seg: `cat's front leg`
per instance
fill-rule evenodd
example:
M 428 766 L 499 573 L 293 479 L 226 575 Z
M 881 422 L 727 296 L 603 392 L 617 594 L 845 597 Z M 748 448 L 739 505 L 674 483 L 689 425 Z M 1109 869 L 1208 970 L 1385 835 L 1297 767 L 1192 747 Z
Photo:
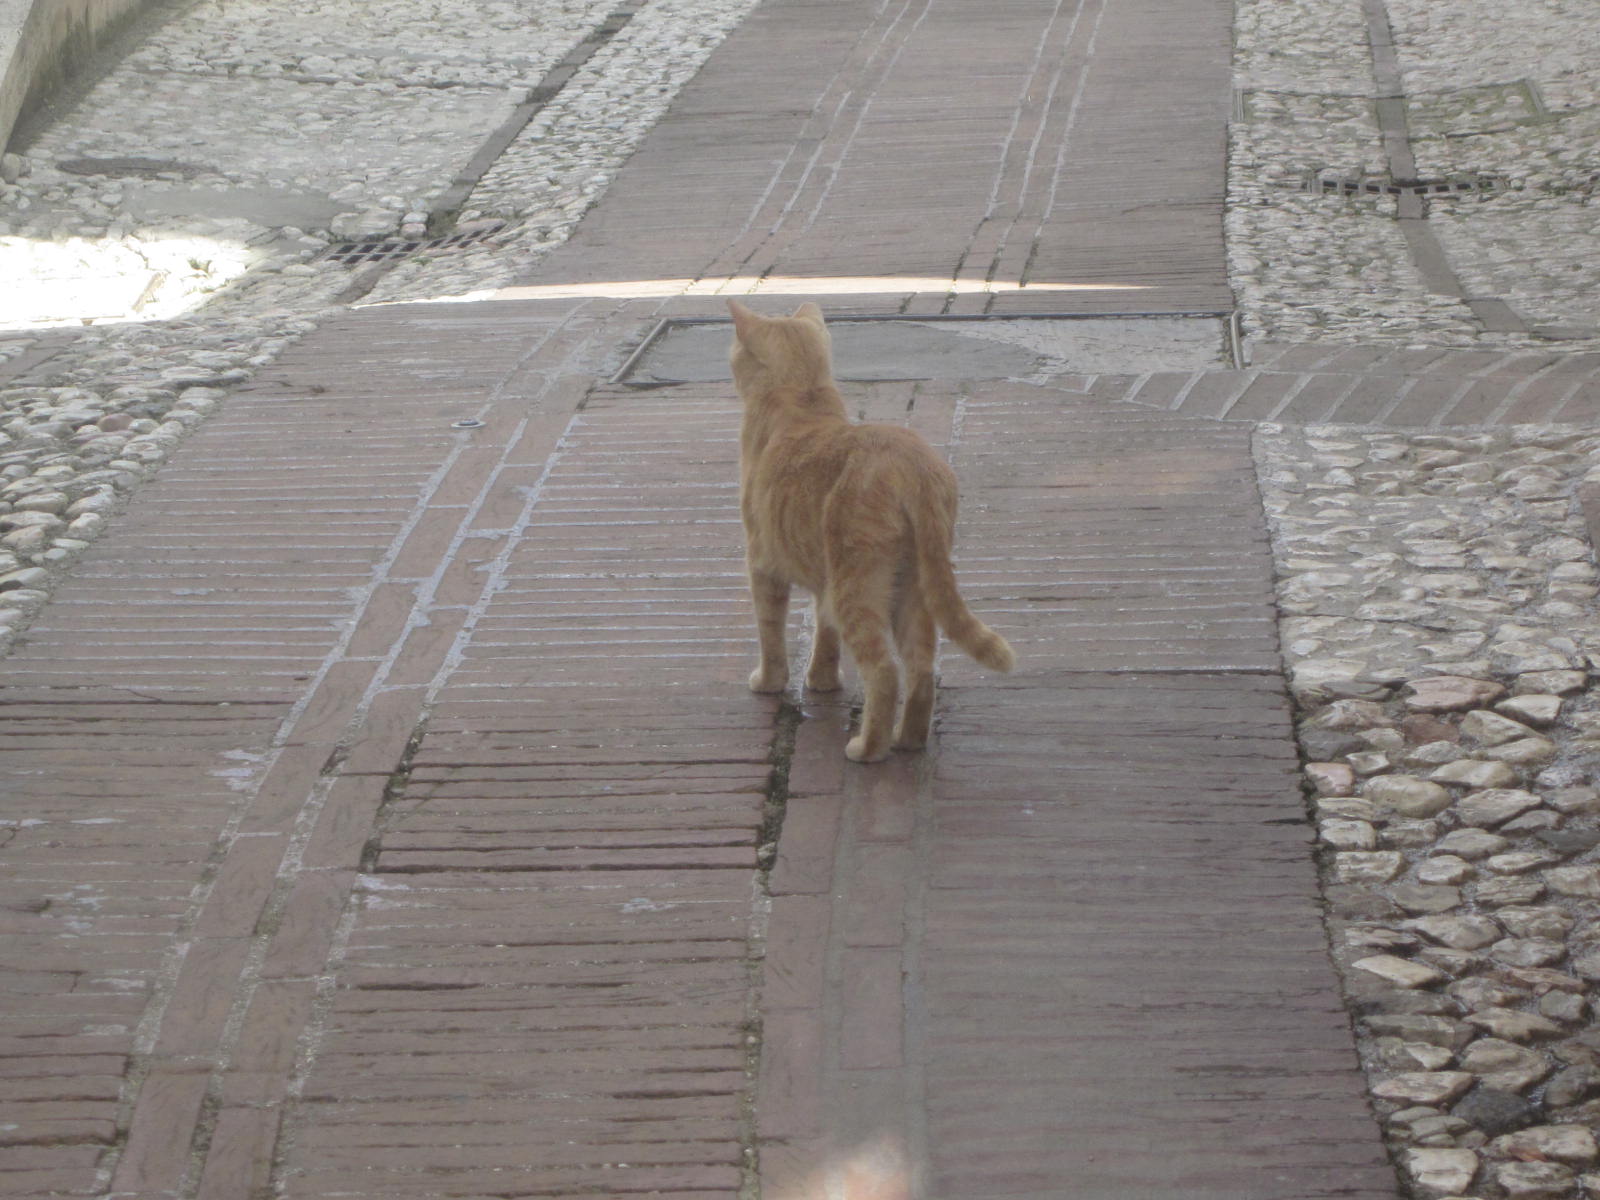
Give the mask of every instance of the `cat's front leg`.
M 790 591 L 790 582 L 772 574 L 751 569 L 750 574 L 750 587 L 756 613 L 760 658 L 758 666 L 751 674 L 749 684 L 751 690 L 760 693 L 782 692 L 787 685 L 789 673 L 785 637 Z

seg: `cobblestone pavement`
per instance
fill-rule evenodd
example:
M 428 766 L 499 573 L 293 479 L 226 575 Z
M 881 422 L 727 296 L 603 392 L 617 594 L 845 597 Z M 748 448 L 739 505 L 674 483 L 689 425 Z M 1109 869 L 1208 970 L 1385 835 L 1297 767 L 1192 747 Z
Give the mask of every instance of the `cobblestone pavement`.
M 845 3 L 825 26 L 810 5 L 743 0 L 441 5 L 415 0 L 296 7 L 206 0 L 176 7 L 89 97 L 0 164 L 0 268 L 47 285 L 0 299 L 0 638 L 6 639 L 7 853 L 6 1193 L 20 1195 L 564 1195 L 605 1185 L 617 1195 L 1052 1195 L 1295 1196 L 1396 1194 L 1369 1108 L 1409 1195 L 1497 1199 L 1600 1195 L 1600 1070 L 1595 528 L 1600 472 L 1595 30 L 1588 4 L 1335 0 L 996 6 L 983 30 L 941 2 Z M 717 387 L 604 384 L 660 316 L 705 318 L 718 291 L 817 296 L 834 312 L 939 316 L 1238 311 L 1233 366 L 1075 374 L 1069 355 L 1033 382 L 888 382 L 858 389 L 865 416 L 908 421 L 953 454 L 967 491 L 962 578 L 1031 664 L 1006 688 L 947 661 L 938 754 L 863 775 L 838 762 L 848 706 L 742 697 L 747 640 L 731 494 L 733 417 Z M 342 238 L 456 235 L 467 244 L 355 268 L 320 256 Z M 744 50 L 679 94 L 731 29 Z M 1235 37 L 1230 121 L 1220 55 L 1231 10 Z M 1293 718 L 1317 844 L 1294 791 Z M 1169 84 L 1126 92 L 1153 54 Z M 349 304 L 443 298 L 484 303 L 355 309 Z M 1140 40 L 1153 23 L 1182 30 L 1182 48 Z M 968 110 L 949 114 L 950 77 L 969 79 Z

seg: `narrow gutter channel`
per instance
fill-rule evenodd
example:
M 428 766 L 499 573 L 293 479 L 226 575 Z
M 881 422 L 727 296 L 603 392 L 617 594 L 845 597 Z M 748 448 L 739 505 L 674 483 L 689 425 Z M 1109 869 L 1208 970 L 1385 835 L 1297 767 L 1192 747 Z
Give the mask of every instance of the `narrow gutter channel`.
M 498 128 L 488 136 L 442 194 L 430 205 L 425 238 L 444 239 L 455 233 L 458 216 L 473 190 L 542 109 L 555 99 L 596 53 L 618 35 L 650 0 L 622 0 L 618 7 L 563 57 L 525 97 Z M 332 300 L 335 305 L 350 305 L 367 296 L 404 257 L 390 256 L 355 271 L 349 284 Z
M 1428 218 L 1427 199 L 1418 191 L 1406 186 L 1397 195 L 1397 221 L 1424 284 L 1432 293 L 1458 300 L 1469 308 L 1486 333 L 1538 333 L 1504 299 L 1470 296 Z M 1376 92 L 1375 107 L 1390 177 L 1397 185 L 1413 185 L 1420 179 L 1410 137 L 1404 86 L 1386 0 L 1361 0 L 1367 24 Z

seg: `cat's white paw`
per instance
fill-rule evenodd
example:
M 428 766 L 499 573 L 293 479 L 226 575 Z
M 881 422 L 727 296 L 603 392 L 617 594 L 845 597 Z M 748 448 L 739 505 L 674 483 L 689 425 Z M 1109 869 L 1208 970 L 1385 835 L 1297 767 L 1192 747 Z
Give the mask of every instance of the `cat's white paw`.
M 788 681 L 787 674 L 769 674 L 759 667 L 749 677 L 749 687 L 755 693 L 766 694 L 782 692 L 786 688 Z
M 864 736 L 857 736 L 849 741 L 845 748 L 845 756 L 852 761 L 864 763 L 881 761 L 888 756 L 889 748 L 885 746 L 879 748 L 876 752 L 872 752 Z

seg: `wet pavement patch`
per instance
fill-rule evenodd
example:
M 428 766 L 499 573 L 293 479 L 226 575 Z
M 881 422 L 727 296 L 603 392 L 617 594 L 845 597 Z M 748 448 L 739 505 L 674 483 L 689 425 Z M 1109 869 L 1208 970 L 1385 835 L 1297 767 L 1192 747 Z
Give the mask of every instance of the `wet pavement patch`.
M 165 178 L 191 179 L 210 174 L 219 174 L 212 168 L 172 160 L 135 156 L 115 157 L 82 157 L 56 161 L 55 166 L 60 170 L 73 175 L 152 179 Z
M 140 221 L 150 221 L 174 217 L 193 217 L 243 220 L 271 230 L 289 226 L 304 229 L 326 228 L 339 211 L 339 204 L 323 193 L 308 190 L 246 185 L 211 186 L 191 185 L 162 188 L 136 185 L 125 202 L 128 213 Z
M 837 379 L 852 382 L 935 379 L 1043 379 L 1065 374 L 1135 374 L 1232 366 L 1227 318 L 1218 314 L 1198 316 L 1024 318 L 839 318 L 829 321 Z M 729 380 L 728 360 L 731 323 L 720 319 L 678 319 L 661 322 L 616 376 L 616 381 L 642 386 Z

